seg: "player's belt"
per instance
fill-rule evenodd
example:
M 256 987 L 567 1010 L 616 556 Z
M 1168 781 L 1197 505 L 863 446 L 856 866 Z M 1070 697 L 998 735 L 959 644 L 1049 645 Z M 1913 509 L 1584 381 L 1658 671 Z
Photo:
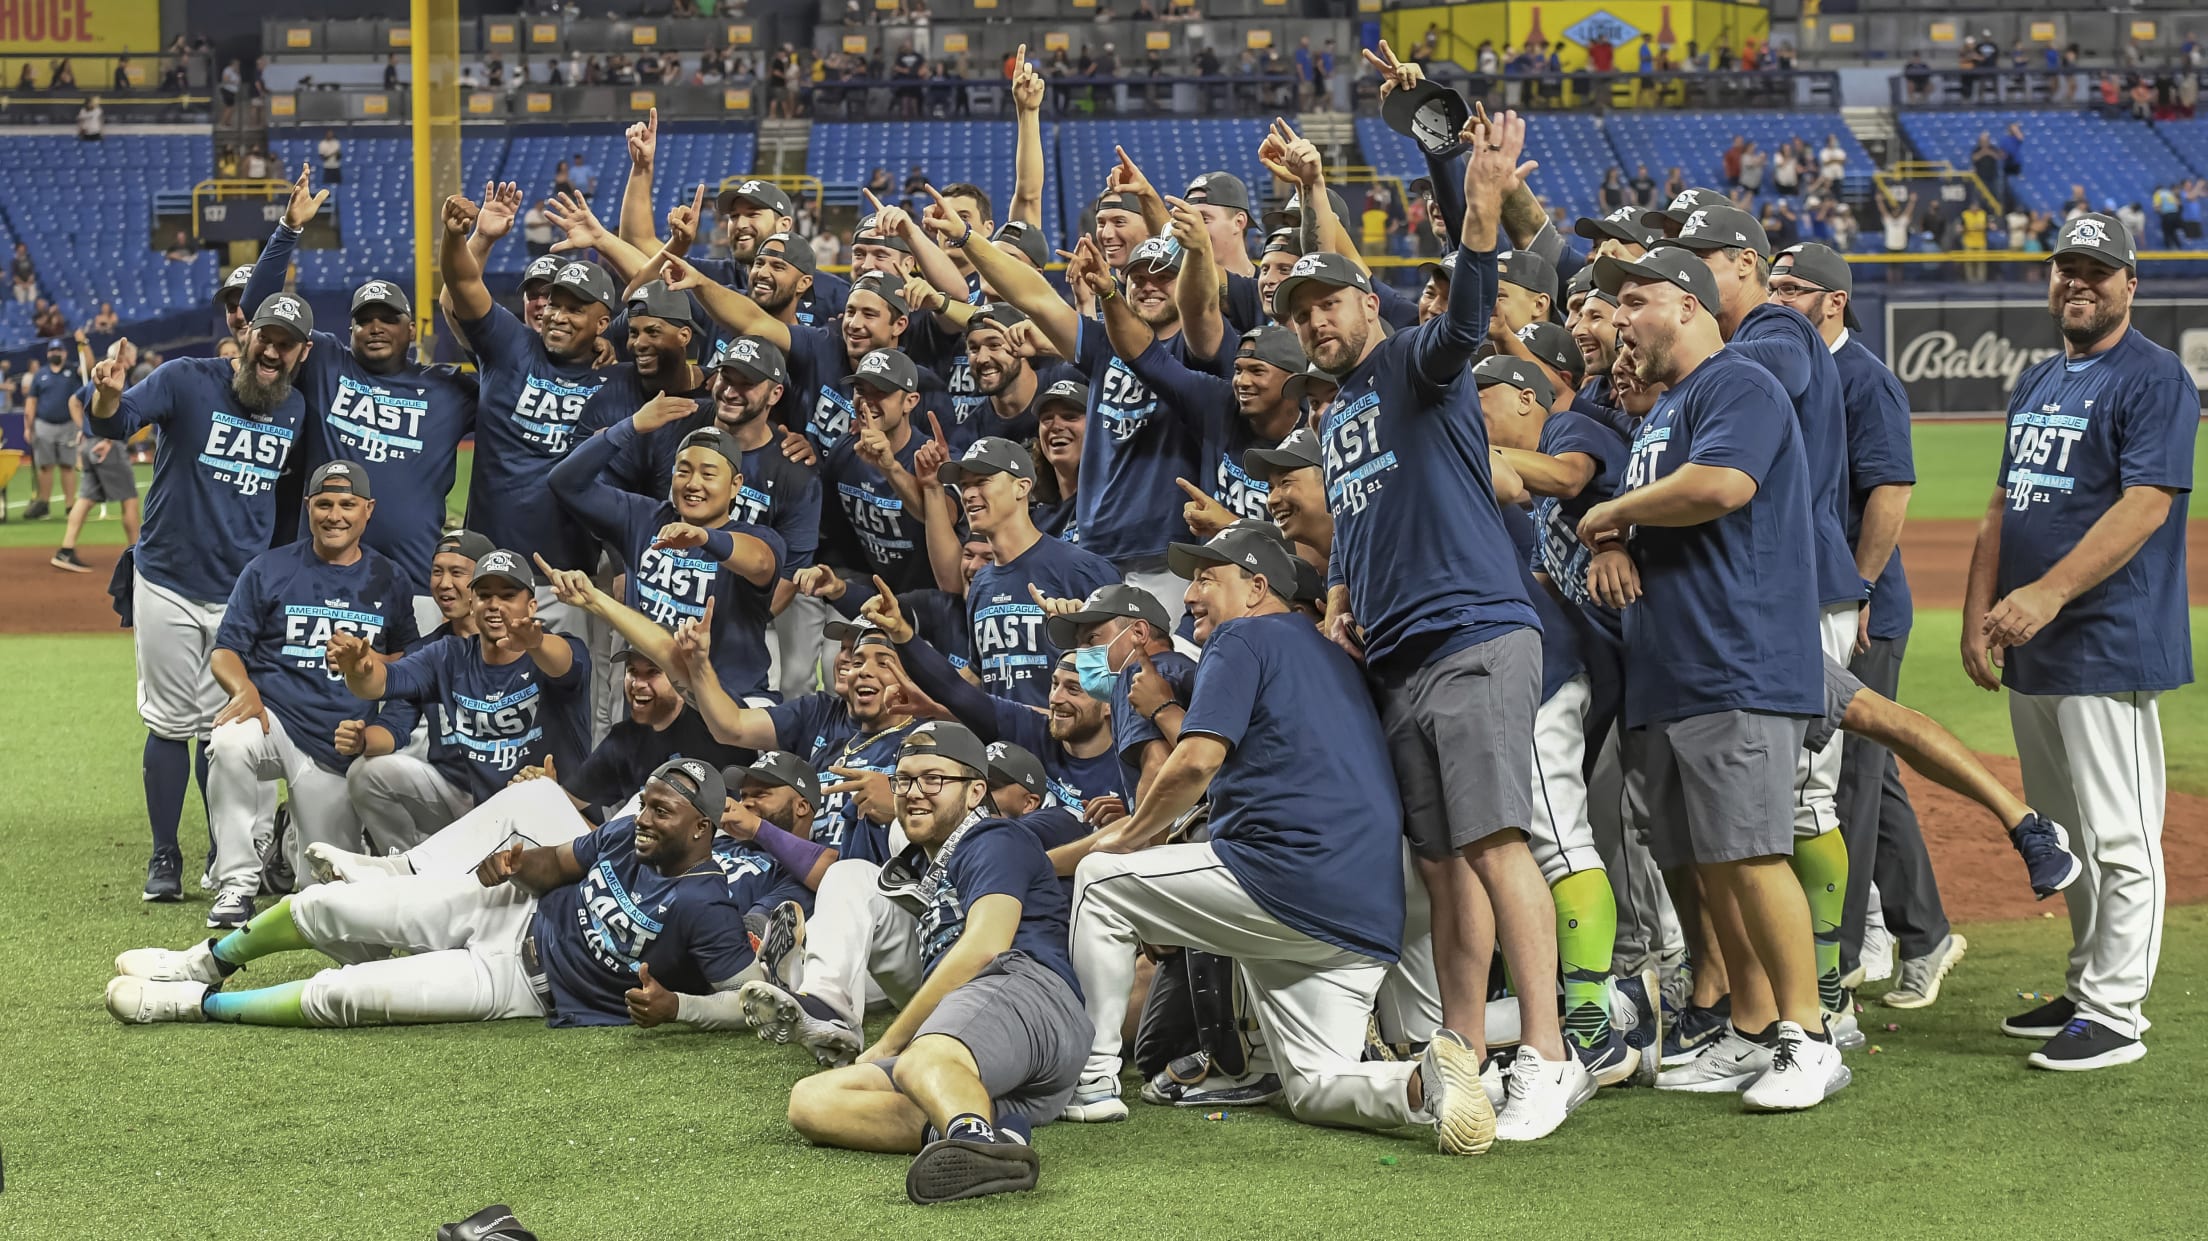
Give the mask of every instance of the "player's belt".
M 527 981 L 532 991 L 548 1015 L 553 1013 L 554 1007 L 548 978 L 540 963 L 535 936 L 532 932 L 525 935 L 520 946 L 520 955 Z

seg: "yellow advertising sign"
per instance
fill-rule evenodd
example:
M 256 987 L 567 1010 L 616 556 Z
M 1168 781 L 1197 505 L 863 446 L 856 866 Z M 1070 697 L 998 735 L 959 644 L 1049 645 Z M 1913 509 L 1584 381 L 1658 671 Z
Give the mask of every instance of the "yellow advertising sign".
M 285 47 L 295 49 L 304 49 L 313 47 L 313 29 L 305 27 L 291 27 L 284 29 Z
M 947 53 L 957 54 L 967 52 L 969 48 L 969 40 L 967 35 L 962 33 L 946 33 L 942 40 L 942 50 Z
M 553 23 L 532 23 L 530 29 L 530 38 L 533 45 L 547 46 L 557 44 L 559 40 L 559 26 Z
M 1064 32 L 1046 32 L 1044 36 L 1044 46 L 1046 51 L 1062 51 L 1070 49 L 1070 36 Z
M 160 47 L 160 0 L 0 0 L 0 52 L 33 53 L 57 56 L 111 52 L 156 53 Z
M 1146 50 L 1157 50 L 1161 51 L 1170 50 L 1172 45 L 1170 32 L 1161 30 L 1145 31 L 1145 44 Z
M 841 48 L 844 53 L 856 55 L 865 55 L 868 49 L 866 36 L 862 35 L 843 35 L 841 41 Z
M 1585 68 L 1596 43 L 1610 44 L 1613 64 L 1620 69 L 1638 68 L 1642 51 L 1669 48 L 1674 59 L 1683 57 L 1690 41 L 1705 49 L 1721 44 L 1737 50 L 1748 40 L 1769 41 L 1770 11 L 1761 5 L 1718 0 L 1475 0 L 1469 3 L 1441 5 L 1415 3 L 1387 9 L 1381 17 L 1381 34 L 1399 47 L 1415 45 L 1431 25 L 1440 29 L 1445 58 L 1453 47 L 1466 59 L 1481 43 L 1492 43 L 1498 50 L 1534 44 L 1556 49 L 1566 70 Z M 1857 21 L 1855 34 L 1858 44 L 1866 33 Z
M 362 95 L 360 100 L 364 116 L 383 116 L 389 113 L 389 96 L 378 93 Z
M 1958 37 L 1956 23 L 1949 21 L 1935 21 L 1930 24 L 1928 32 L 1929 41 L 1936 43 L 1955 43 Z
M 2044 43 L 2056 42 L 2057 36 L 2056 26 L 2054 22 L 2036 20 L 2029 23 L 2029 37 L 2033 42 Z
M 1829 43 L 1837 45 L 1852 44 L 1856 41 L 1856 29 L 1853 21 L 1833 20 L 1827 24 L 1826 36 Z
M 552 98 L 549 93 L 539 92 L 530 92 L 525 95 L 525 110 L 529 113 L 541 114 L 552 112 Z
M 2134 20 L 2129 23 L 2129 34 L 2131 39 L 2140 42 L 2152 42 L 2158 37 L 2158 26 L 2156 22 L 2151 20 Z
M 269 109 L 271 117 L 280 118 L 288 118 L 294 116 L 296 111 L 296 97 L 288 93 L 271 94 L 269 101 Z
M 488 43 L 498 46 L 511 46 L 516 42 L 517 34 L 516 24 L 509 22 L 494 22 L 485 24 L 484 30 Z
M 733 112 L 744 112 L 750 110 L 752 97 L 750 90 L 745 88 L 732 88 L 724 90 L 724 109 Z
M 631 33 L 632 45 L 639 46 L 652 46 L 657 45 L 659 32 L 656 26 L 640 24 L 632 29 Z
M 1259 50 L 1270 48 L 1273 44 L 1273 31 L 1260 28 L 1246 31 L 1246 45 L 1248 49 Z
M 496 97 L 493 93 L 485 91 L 469 92 L 466 98 L 466 109 L 470 115 L 492 115 L 495 110 Z
M 634 90 L 629 93 L 629 105 L 634 112 L 645 112 L 656 107 L 656 93 L 648 90 Z
M 726 34 L 727 43 L 731 46 L 740 46 L 747 47 L 752 45 L 754 41 L 753 27 L 748 24 L 731 24 L 727 27 Z

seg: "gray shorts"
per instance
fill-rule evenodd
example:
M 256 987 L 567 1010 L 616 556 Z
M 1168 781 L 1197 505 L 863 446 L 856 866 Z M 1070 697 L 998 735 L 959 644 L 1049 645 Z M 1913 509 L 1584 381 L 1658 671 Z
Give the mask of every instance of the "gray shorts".
M 1530 829 L 1534 722 L 1540 699 L 1542 647 L 1538 631 L 1521 628 L 1425 665 L 1399 681 L 1379 683 L 1376 695 L 1400 789 L 1408 840 L 1420 857 L 1437 861 L 1503 829 Z
M 1712 864 L 1792 854 L 1795 840 L 1794 778 L 1807 727 L 1803 718 L 1742 710 L 1731 710 L 1649 725 L 1634 750 L 1647 806 L 1650 848 L 1659 866 L 1668 869 L 1693 863 Z
M 913 1038 L 941 1035 L 958 1040 L 972 1056 L 999 1116 L 1016 1111 L 1037 1126 L 1056 1120 L 1073 1096 L 1093 1040 L 1093 1029 L 1081 1000 L 1061 976 L 1022 952 L 1010 950 L 995 957 L 975 978 L 946 995 Z M 886 1073 L 894 1069 L 895 1058 L 876 1062 Z
M 87 438 L 77 455 L 77 467 L 81 473 L 77 497 L 99 503 L 117 503 L 139 497 L 127 446 L 121 441 L 100 441 Z M 98 442 L 107 442 L 109 448 L 104 460 L 94 461 L 91 455 L 91 447 Z
M 31 450 L 34 468 L 43 469 L 57 466 L 72 469 L 76 466 L 74 455 L 79 433 L 78 429 L 73 422 L 50 422 L 39 419 L 34 421 L 31 442 Z
M 1841 729 L 1844 716 L 1855 696 L 1865 688 L 1863 682 L 1845 665 L 1835 660 L 1829 654 L 1824 657 L 1825 714 L 1809 720 L 1803 748 L 1820 754 Z

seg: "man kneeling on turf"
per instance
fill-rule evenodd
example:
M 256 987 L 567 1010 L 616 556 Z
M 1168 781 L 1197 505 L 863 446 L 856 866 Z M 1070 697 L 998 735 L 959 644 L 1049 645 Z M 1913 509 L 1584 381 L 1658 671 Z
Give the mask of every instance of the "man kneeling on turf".
M 917 867 L 888 897 L 906 912 L 875 927 L 871 965 L 882 975 L 908 970 L 922 979 L 896 1019 L 855 1063 L 804 1079 L 792 1092 L 788 1113 L 793 1127 L 816 1144 L 887 1153 L 918 1153 L 907 1174 L 908 1198 L 926 1204 L 1035 1187 L 1038 1160 L 1024 1138 L 1029 1127 L 1054 1121 L 1072 1096 L 1092 1036 L 1067 954 L 1067 897 L 1040 842 L 1029 830 L 986 812 L 988 752 L 969 729 L 933 722 L 916 728 L 902 746 L 892 784 L 903 832 L 918 849 L 884 870 L 886 884 L 905 864 Z
M 567 842 L 533 849 L 514 846 L 484 858 L 474 872 L 397 877 L 371 884 L 324 884 L 283 900 L 238 931 L 183 951 L 140 949 L 122 953 L 105 997 L 110 1013 L 125 1023 L 207 1020 L 259 1025 L 332 1027 L 545 1017 L 552 1026 L 687 1023 L 728 1025 L 739 978 L 753 954 L 712 843 L 727 794 L 720 772 L 696 759 L 674 759 L 655 770 L 636 813 Z M 383 947 L 411 955 L 323 970 L 307 980 L 242 992 L 223 991 L 223 983 L 249 961 L 307 947 L 344 957 Z

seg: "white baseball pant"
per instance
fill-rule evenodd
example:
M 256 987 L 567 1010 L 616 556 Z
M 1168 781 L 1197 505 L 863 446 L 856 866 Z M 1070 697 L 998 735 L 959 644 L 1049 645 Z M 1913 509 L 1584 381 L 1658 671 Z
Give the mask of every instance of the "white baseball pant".
M 1568 680 L 1538 708 L 1534 727 L 1533 812 L 1527 843 L 1550 887 L 1575 873 L 1604 869 L 1602 856 L 1596 848 L 1589 813 L 1589 794 L 1584 776 L 1585 720 L 1590 700 L 1590 684 L 1584 673 Z
M 1374 1013 L 1382 1040 L 1394 1044 L 1422 1044 L 1429 1041 L 1444 1019 L 1436 972 L 1430 900 L 1417 871 L 1415 858 L 1406 841 L 1403 858 L 1406 916 L 1402 948 L 1398 961 L 1388 968 L 1376 996 Z M 1245 992 L 1255 985 L 1245 979 Z
M 2151 1024 L 2142 1012 L 2161 950 L 2166 884 L 2161 845 L 2166 805 L 2165 759 L 2156 693 L 2064 696 L 2025 695 L 2012 691 L 2007 695 L 2027 801 L 2036 811 L 2065 826 L 2084 870 L 2064 893 L 2074 934 L 2064 993 L 2078 1005 L 2078 1013 L 2129 1037 L 2140 1037 Z
M 797 594 L 773 622 L 775 641 L 769 644 L 770 662 L 770 684 L 777 687 L 786 701 L 832 686 L 833 662 L 841 645 L 824 637 L 823 627 L 839 615 L 829 604 L 811 596 Z
M 1795 838 L 1811 839 L 1839 829 L 1837 794 L 1844 746 L 1833 742 L 1817 753 L 1804 749 L 1798 755 L 1795 782 Z M 1826 656 L 1845 666 L 1852 660 L 1860 602 L 1846 602 L 1824 606 L 1819 619 L 1821 646 Z
M 881 867 L 858 858 L 835 861 L 825 872 L 816 893 L 813 913 L 806 921 L 805 940 L 790 985 L 829 1005 L 854 1028 L 859 1028 L 867 1005 L 885 1000 L 902 1008 L 925 980 L 917 918 L 881 893 L 878 882 Z
M 218 630 L 226 614 L 226 602 L 199 602 L 151 582 L 133 570 L 133 635 L 137 677 L 137 708 L 149 732 L 168 740 L 207 740 L 215 717 L 228 698 L 211 673 L 210 662 Z
M 207 810 L 215 851 L 210 867 L 219 890 L 252 893 L 259 888 L 261 866 L 256 843 L 272 834 L 278 779 L 289 785 L 292 829 L 284 848 L 296 875 L 311 882 L 304 860 L 305 846 L 319 842 L 352 851 L 360 845 L 361 827 L 346 792 L 346 776 L 323 769 L 289 738 L 281 719 L 269 711 L 265 732 L 259 720 L 236 721 L 214 728 L 208 749 Z
M 335 955 L 357 955 L 363 951 L 400 950 L 409 955 L 322 970 L 307 981 L 301 1009 L 313 1025 L 335 1027 L 491 1020 L 545 1015 L 523 962 L 522 947 L 536 908 L 536 898 L 510 883 L 487 889 L 470 873 L 394 877 L 374 884 L 320 884 L 290 898 L 293 921 L 310 943 Z
M 1137 944 L 1183 947 L 1233 957 L 1241 968 L 1291 1114 L 1310 1124 L 1383 1129 L 1421 1122 L 1407 1103 L 1407 1085 L 1414 1062 L 1361 1062 L 1367 1024 L 1387 968 L 1384 962 L 1320 942 L 1279 922 L 1247 895 L 1207 842 L 1161 846 L 1126 855 L 1092 854 L 1077 869 L 1070 936 L 1075 967 L 1096 1035 L 1082 1078 L 1117 1080 L 1121 1069 L 1121 1032 L 1134 976 Z
M 467 812 L 473 804 L 469 793 L 452 783 L 428 761 L 428 725 L 426 721 L 416 729 L 404 748 L 387 755 L 357 758 L 346 773 L 347 792 L 363 828 L 371 851 L 381 854 L 405 850 L 419 844 Z
M 1631 799 L 1627 797 L 1617 729 L 1613 728 L 1605 737 L 1588 784 L 1589 820 L 1598 851 L 1602 854 L 1618 908 L 1618 933 L 1612 972 L 1627 977 L 1650 965 L 1683 960 L 1687 950 L 1683 932 L 1659 870 L 1641 832 L 1632 821 Z
M 518 842 L 529 848 L 551 847 L 587 835 L 594 829 L 553 781 L 537 779 L 509 785 L 404 853 L 416 876 L 471 875 L 484 857 Z

